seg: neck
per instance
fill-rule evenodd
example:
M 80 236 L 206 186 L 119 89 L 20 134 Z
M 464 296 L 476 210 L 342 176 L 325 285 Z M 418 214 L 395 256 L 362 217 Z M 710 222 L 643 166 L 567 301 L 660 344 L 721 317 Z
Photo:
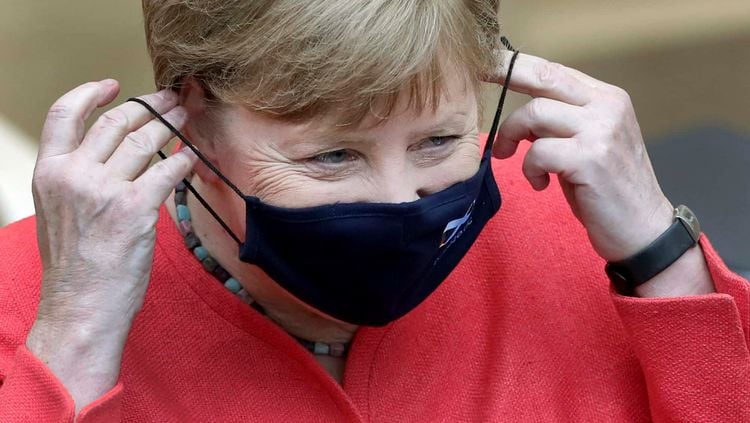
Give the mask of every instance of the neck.
M 209 252 L 244 288 L 267 312 L 268 317 L 290 334 L 307 340 L 328 343 L 343 343 L 350 342 L 357 327 L 324 316 L 295 298 L 276 283 L 258 267 L 240 261 L 236 243 L 192 195 L 188 195 L 188 201 L 194 233 L 200 238 L 202 244 Z M 233 191 L 202 182 L 196 175 L 191 181 L 194 187 L 226 222 L 242 240 L 244 224 L 244 203 Z M 172 218 L 177 222 L 174 201 L 171 197 L 166 203 Z

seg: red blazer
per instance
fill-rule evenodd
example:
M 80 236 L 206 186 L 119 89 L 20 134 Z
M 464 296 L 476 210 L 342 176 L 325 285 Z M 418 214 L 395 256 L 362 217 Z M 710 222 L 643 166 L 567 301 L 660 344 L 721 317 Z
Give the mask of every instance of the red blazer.
M 614 294 L 603 271 L 603 261 L 593 252 L 582 226 L 574 219 L 557 184 L 542 193 L 532 191 L 520 172 L 522 154 L 493 166 L 503 195 L 503 205 L 464 260 L 438 290 L 411 314 L 383 328 L 362 328 L 354 338 L 342 385 L 338 385 L 300 345 L 275 325 L 236 298 L 207 273 L 185 247 L 174 223 L 163 209 L 159 225 L 152 278 L 142 310 L 135 321 L 126 346 L 119 384 L 80 413 L 78 422 L 198 422 L 215 421 L 322 422 L 553 421 L 588 422 L 750 422 L 750 356 L 748 349 L 750 294 L 749 283 L 728 270 L 704 237 L 701 242 L 718 293 L 697 297 L 650 299 L 628 298 Z M 73 400 L 52 373 L 23 346 L 36 314 L 41 275 L 33 217 L 0 230 L 0 422 L 72 422 Z

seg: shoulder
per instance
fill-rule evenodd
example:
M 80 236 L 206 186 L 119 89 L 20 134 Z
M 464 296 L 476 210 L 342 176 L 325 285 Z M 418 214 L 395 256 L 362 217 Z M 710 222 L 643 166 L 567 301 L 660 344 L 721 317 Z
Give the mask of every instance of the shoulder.
M 567 202 L 556 176 L 552 175 L 549 187 L 542 191 L 536 191 L 532 188 L 522 172 L 523 161 L 529 148 L 529 143 L 523 142 L 514 157 L 504 160 L 493 159 L 492 169 L 501 194 L 502 204 L 499 212 L 488 225 L 486 232 L 490 234 L 501 235 L 505 241 L 515 244 L 532 245 L 543 243 L 552 243 L 567 249 L 579 249 L 579 253 L 586 254 L 592 253 L 584 227 L 576 218 Z
M 6 371 L 6 360 L 11 359 L 18 345 L 22 343 L 35 317 L 41 283 L 41 261 L 39 257 L 36 234 L 36 221 L 33 216 L 4 227 L 0 228 L 0 292 L 0 372 Z
M 584 227 L 573 214 L 557 179 L 553 174 L 548 188 L 543 191 L 535 191 L 522 173 L 523 160 L 529 147 L 528 143 L 522 143 L 515 155 L 507 160 L 493 159 L 492 167 L 501 195 L 502 201 L 500 210 L 488 223 L 468 256 L 467 265 L 477 271 L 510 278 L 519 277 L 526 279 L 544 279 L 545 283 L 564 284 L 563 279 L 572 278 L 585 279 L 601 288 L 607 288 L 600 280 L 604 263 L 592 248 Z
M 0 304 L 9 296 L 18 299 L 25 297 L 33 297 L 38 295 L 41 273 L 41 262 L 37 245 L 36 220 L 33 216 L 0 228 L 0 281 Z M 7 310 L 7 307 L 2 307 L 0 310 Z
M 529 146 L 524 142 L 516 154 L 507 160 L 493 160 L 492 167 L 502 198 L 501 209 L 487 224 L 472 248 L 451 277 L 452 281 L 437 299 L 455 305 L 449 309 L 465 311 L 473 309 L 474 322 L 503 313 L 505 324 L 517 323 L 520 328 L 534 324 L 544 325 L 552 316 L 564 317 L 573 325 L 585 320 L 588 329 L 606 332 L 615 324 L 617 318 L 610 300 L 609 282 L 604 272 L 605 261 L 598 256 L 591 245 L 584 227 L 573 214 L 557 179 L 553 174 L 549 188 L 539 192 L 532 189 L 522 172 L 523 161 Z M 455 321 L 471 321 L 457 314 Z M 490 325 L 501 324 L 499 320 L 491 319 Z

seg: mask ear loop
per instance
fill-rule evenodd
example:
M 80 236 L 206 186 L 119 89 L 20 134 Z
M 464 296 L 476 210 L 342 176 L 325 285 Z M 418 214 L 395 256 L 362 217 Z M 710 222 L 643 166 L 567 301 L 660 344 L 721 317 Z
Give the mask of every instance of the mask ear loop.
M 496 112 L 494 116 L 492 125 L 486 143 L 484 152 L 491 151 L 493 145 L 496 140 L 497 131 L 499 127 L 500 118 L 502 114 L 514 66 L 520 51 L 517 50 L 512 46 L 507 38 L 503 36 L 501 39 L 502 44 L 509 50 L 514 52 L 509 65 L 507 75 L 504 83 Z
M 244 199 L 245 197 L 241 190 L 220 172 L 183 134 L 147 103 L 143 100 L 139 98 L 130 98 L 126 101 L 132 101 L 140 104 L 144 107 L 176 136 L 189 148 L 194 152 L 199 159 L 239 196 Z M 491 150 L 494 144 L 499 124 L 508 90 L 509 83 L 516 60 L 520 52 L 512 47 L 508 39 L 504 35 L 501 39 L 502 44 L 509 50 L 514 52 L 510 62 L 508 70 L 491 128 L 485 147 L 485 153 Z M 235 242 L 242 245 L 242 241 L 239 238 L 229 227 L 226 223 L 213 209 L 197 191 L 187 179 L 183 179 L 182 183 L 185 184 L 186 188 L 194 195 L 199 202 L 212 216 Z M 156 153 L 163 161 L 168 157 L 161 151 Z
M 147 103 L 143 100 L 139 98 L 130 98 L 126 101 L 131 101 L 139 103 L 144 107 L 197 155 L 200 160 L 237 194 L 244 199 L 245 197 L 241 190 L 225 177 L 177 128 L 176 128 Z M 183 179 L 182 183 L 185 184 L 186 188 L 194 195 L 199 202 L 217 221 L 232 239 L 236 241 L 238 244 L 242 244 L 239 238 L 205 200 L 197 191 L 187 179 Z M 156 152 L 163 161 L 168 157 L 161 151 Z

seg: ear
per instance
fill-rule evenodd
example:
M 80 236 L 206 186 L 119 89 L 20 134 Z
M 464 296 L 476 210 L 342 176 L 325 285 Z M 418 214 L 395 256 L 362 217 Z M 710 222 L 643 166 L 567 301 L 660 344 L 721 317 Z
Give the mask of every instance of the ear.
M 216 165 L 214 146 L 213 140 L 205 134 L 214 132 L 209 130 L 212 123 L 207 108 L 207 99 L 206 92 L 202 84 L 195 77 L 187 77 L 182 80 L 179 91 L 179 104 L 185 108 L 188 114 L 188 120 L 183 130 L 186 136 L 211 163 Z M 203 163 L 200 159 L 192 169 L 198 176 L 203 181 L 210 184 L 219 184 L 221 181 L 218 176 Z

